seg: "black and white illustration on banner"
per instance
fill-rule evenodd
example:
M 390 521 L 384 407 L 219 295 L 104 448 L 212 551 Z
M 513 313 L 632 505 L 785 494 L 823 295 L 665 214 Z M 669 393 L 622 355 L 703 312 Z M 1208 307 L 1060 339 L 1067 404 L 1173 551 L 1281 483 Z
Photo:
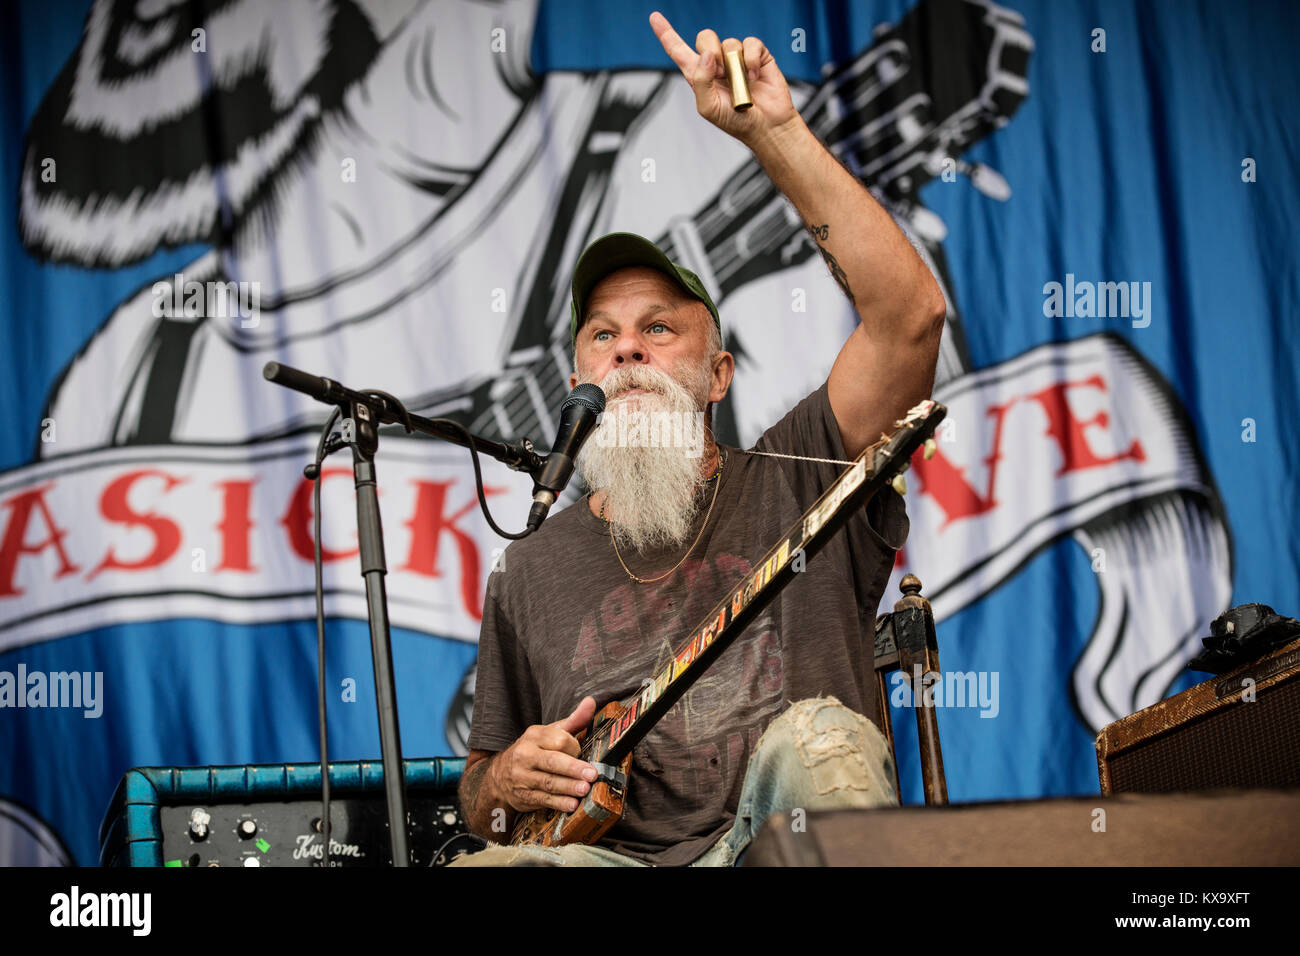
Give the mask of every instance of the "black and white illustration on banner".
M 535 3 L 306 1 L 179 4 L 145 14 L 142 4 L 97 0 L 76 49 L 30 124 L 21 179 L 20 234 L 33 256 L 82 266 L 121 267 L 186 242 L 211 246 L 177 275 L 160 276 L 114 307 L 51 388 L 44 418 L 58 422 L 58 443 L 36 443 L 32 465 L 0 476 L 0 492 L 61 480 L 71 514 L 91 484 L 167 454 L 187 480 L 167 489 L 204 534 L 241 480 L 261 497 L 245 503 L 258 574 L 213 576 L 198 590 L 182 571 L 155 570 L 146 589 L 120 575 L 95 578 L 77 609 L 35 592 L 0 612 L 0 650 L 99 623 L 196 615 L 250 622 L 311 614 L 310 591 L 284 579 L 293 561 L 281 526 L 324 411 L 302 395 L 264 386 L 259 371 L 268 359 L 398 395 L 420 414 L 457 417 L 479 433 L 548 445 L 571 365 L 566 282 L 579 252 L 597 235 L 620 228 L 647 235 L 700 275 L 721 306 L 727 347 L 738 356 L 732 395 L 715 419 L 719 441 L 745 445 L 819 383 L 856 321 L 793 209 L 741 145 L 701 127 L 690 90 L 674 68 L 534 74 L 528 60 Z M 921 202 L 919 189 L 949 171 L 993 202 L 1013 202 L 1013 183 L 962 154 L 1012 120 L 1027 95 L 1033 41 L 1018 12 L 984 0 L 920 0 L 899 22 L 880 25 L 868 47 L 791 91 L 807 123 L 893 215 L 940 281 L 949 305 L 934 397 L 950 406 L 955 433 L 940 448 L 951 469 L 911 484 L 906 564 L 922 574 L 940 620 L 987 595 L 1044 547 L 1067 536 L 1130 572 L 1097 574 L 1102 609 L 1066 689 L 1090 731 L 1161 697 L 1231 592 L 1231 545 L 1219 498 L 1178 399 L 1124 340 L 1105 335 L 1047 344 L 993 368 L 974 369 L 964 344 L 959 299 L 943 258 L 947 225 Z M 427 441 L 384 437 L 385 526 L 391 556 L 416 555 L 416 513 L 430 501 L 475 518 L 469 459 Z M 394 625 L 470 641 L 495 539 L 485 528 L 464 530 L 457 573 L 418 574 L 415 556 L 388 577 Z M 356 567 L 339 560 L 326 569 L 330 614 L 366 615 Z M 487 472 L 495 514 L 526 514 L 529 492 L 503 470 Z M 449 740 L 463 750 L 474 680 L 468 672 L 447 718 Z M 1052 442 L 1077 424 L 1093 457 L 1065 468 Z M 326 507 L 326 543 L 343 554 L 352 518 L 344 505 Z M 806 315 L 778 308 L 796 287 L 807 291 Z M 962 508 L 937 502 L 960 481 L 967 483 Z M 1018 453 L 1008 434 L 1040 436 L 1031 452 Z M 44 157 L 58 160 L 57 182 L 41 180 Z M 203 290 L 197 310 L 184 307 L 189 282 Z M 196 29 L 207 49 L 195 59 Z

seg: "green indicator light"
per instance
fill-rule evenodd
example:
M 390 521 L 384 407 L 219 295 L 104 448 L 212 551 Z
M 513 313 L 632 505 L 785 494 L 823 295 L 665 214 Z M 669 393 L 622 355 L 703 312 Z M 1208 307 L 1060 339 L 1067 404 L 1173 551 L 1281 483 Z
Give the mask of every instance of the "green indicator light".
M 183 867 L 183 861 L 179 859 L 175 860 L 171 860 L 165 861 L 164 866 L 167 867 Z
M 264 853 L 268 852 L 270 848 L 270 844 L 263 838 L 259 838 L 255 844 L 260 851 Z

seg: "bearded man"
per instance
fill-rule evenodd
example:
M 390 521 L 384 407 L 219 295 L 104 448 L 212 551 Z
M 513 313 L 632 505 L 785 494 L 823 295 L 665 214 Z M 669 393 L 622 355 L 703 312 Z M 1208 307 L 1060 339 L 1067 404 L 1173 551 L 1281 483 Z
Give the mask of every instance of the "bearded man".
M 575 810 L 597 776 L 575 740 L 600 705 L 630 696 L 666 664 L 698 622 L 833 482 L 842 468 L 931 390 L 946 304 L 932 276 L 886 213 L 817 140 L 794 109 L 784 77 L 759 39 L 725 40 L 702 30 L 693 53 L 658 12 L 650 25 L 694 89 L 700 114 L 747 145 L 808 226 L 830 269 L 862 320 L 841 350 L 826 381 L 746 450 L 717 445 L 707 424 L 733 379 L 734 357 L 722 348 L 720 316 L 703 283 L 643 238 L 619 232 L 596 241 L 581 255 L 571 284 L 575 372 L 569 380 L 598 383 L 608 397 L 604 418 L 579 455 L 578 466 L 591 493 L 506 550 L 501 570 L 489 576 L 480 641 L 474 714 L 460 798 L 470 827 L 490 840 L 506 841 L 518 814 L 536 809 Z M 495 847 L 461 858 L 461 864 L 731 865 L 738 862 L 756 831 L 771 813 L 898 803 L 872 675 L 871 624 L 907 524 L 901 498 L 888 488 L 877 494 L 748 627 L 633 751 L 624 815 L 596 846 Z M 754 106 L 734 111 L 722 64 L 724 51 L 743 48 Z M 702 444 L 684 437 L 703 414 Z

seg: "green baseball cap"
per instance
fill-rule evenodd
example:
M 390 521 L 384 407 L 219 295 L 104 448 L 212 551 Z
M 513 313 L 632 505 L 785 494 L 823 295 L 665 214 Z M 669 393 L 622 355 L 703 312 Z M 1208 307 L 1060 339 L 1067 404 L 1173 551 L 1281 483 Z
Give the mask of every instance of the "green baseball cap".
M 602 237 L 590 244 L 580 256 L 574 271 L 571 290 L 571 341 L 576 344 L 576 335 L 589 295 L 598 283 L 612 272 L 626 267 L 641 266 L 657 269 L 672 278 L 687 295 L 704 303 L 708 309 L 720 334 L 721 326 L 718 310 L 698 276 L 686 268 L 671 261 L 653 242 L 639 235 L 628 233 L 613 233 Z

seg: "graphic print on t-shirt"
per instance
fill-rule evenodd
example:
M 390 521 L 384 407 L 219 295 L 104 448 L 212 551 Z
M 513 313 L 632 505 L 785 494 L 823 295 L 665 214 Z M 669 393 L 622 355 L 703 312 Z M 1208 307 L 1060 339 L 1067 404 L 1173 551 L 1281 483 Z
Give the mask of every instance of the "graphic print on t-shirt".
M 750 753 L 766 725 L 783 707 L 782 641 L 775 617 L 770 610 L 751 623 L 744 636 L 724 652 L 703 677 L 667 712 L 635 752 L 629 799 L 647 808 L 663 801 L 674 803 L 729 788 L 739 790 Z M 727 552 L 685 562 L 673 588 L 658 587 L 629 580 L 613 588 L 581 622 L 571 658 L 571 686 L 589 688 L 599 704 L 628 697 L 675 656 L 694 628 L 728 589 L 752 570 L 748 559 Z M 700 820 L 705 828 L 716 821 Z M 689 833 L 690 821 L 681 821 Z

